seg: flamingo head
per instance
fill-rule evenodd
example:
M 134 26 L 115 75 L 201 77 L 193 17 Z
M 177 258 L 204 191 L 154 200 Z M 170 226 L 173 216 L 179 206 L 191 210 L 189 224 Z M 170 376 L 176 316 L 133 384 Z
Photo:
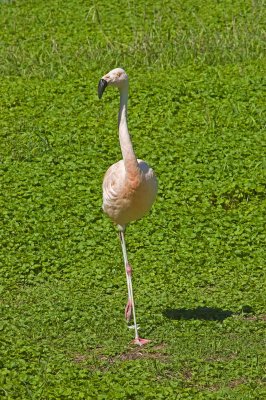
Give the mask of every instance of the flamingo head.
M 121 89 L 126 86 L 128 85 L 128 77 L 125 71 L 121 68 L 115 68 L 101 78 L 98 85 L 98 97 L 101 98 L 103 94 L 106 87 L 109 86 L 115 86 Z

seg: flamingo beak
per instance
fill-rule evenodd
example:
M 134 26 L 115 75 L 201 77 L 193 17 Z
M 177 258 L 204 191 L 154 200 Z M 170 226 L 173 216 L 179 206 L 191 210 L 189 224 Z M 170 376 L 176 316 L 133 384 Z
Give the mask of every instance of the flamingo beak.
M 106 80 L 102 79 L 100 79 L 98 86 L 98 95 L 99 99 L 101 99 L 105 89 L 107 87 L 108 83 Z

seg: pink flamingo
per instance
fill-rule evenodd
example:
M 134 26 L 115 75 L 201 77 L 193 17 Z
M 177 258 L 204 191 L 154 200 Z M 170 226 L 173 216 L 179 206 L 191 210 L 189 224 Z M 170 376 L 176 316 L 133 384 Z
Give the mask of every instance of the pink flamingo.
M 120 106 L 118 120 L 119 138 L 123 159 L 112 165 L 107 171 L 104 177 L 103 184 L 103 210 L 113 221 L 118 227 L 124 261 L 126 275 L 128 294 L 128 301 L 125 310 L 125 317 L 128 323 L 133 315 L 135 335 L 134 344 L 142 345 L 147 343 L 150 340 L 140 338 L 138 332 L 133 294 L 132 281 L 132 268 L 128 261 L 125 239 L 125 230 L 128 223 L 141 218 L 149 211 L 155 199 L 157 192 L 157 180 L 153 171 L 143 160 L 137 159 L 134 152 L 127 125 L 127 108 L 129 84 L 126 72 L 122 68 L 117 68 L 112 70 L 100 79 L 98 87 L 98 95 L 101 99 L 106 86 L 114 86 L 118 88 L 120 93 Z

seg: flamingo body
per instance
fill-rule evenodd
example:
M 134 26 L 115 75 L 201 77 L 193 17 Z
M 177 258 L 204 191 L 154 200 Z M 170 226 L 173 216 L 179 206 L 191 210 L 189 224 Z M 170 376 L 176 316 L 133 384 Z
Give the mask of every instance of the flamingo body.
M 141 219 L 146 213 L 148 213 L 156 197 L 157 191 L 157 181 L 153 170 L 143 160 L 137 159 L 139 170 L 139 174 L 132 179 L 128 179 L 123 160 L 121 160 L 111 166 L 107 171 L 104 177 L 103 184 L 103 210 L 117 225 L 124 226 L 133 221 Z

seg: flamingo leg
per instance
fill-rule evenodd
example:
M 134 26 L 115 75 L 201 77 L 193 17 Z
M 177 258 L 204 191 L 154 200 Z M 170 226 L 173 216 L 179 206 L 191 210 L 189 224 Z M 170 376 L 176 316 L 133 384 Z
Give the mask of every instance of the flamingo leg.
M 121 230 L 120 229 L 119 233 L 124 261 L 126 276 L 128 292 L 128 301 L 125 310 L 125 317 L 128 323 L 133 315 L 133 319 L 134 325 L 133 325 L 135 333 L 135 338 L 133 342 L 135 344 L 141 345 L 145 344 L 149 342 L 149 340 L 140 338 L 138 332 L 138 328 L 136 320 L 135 306 L 134 302 L 132 282 L 132 269 L 128 261 L 127 254 L 125 239 L 125 228 Z

